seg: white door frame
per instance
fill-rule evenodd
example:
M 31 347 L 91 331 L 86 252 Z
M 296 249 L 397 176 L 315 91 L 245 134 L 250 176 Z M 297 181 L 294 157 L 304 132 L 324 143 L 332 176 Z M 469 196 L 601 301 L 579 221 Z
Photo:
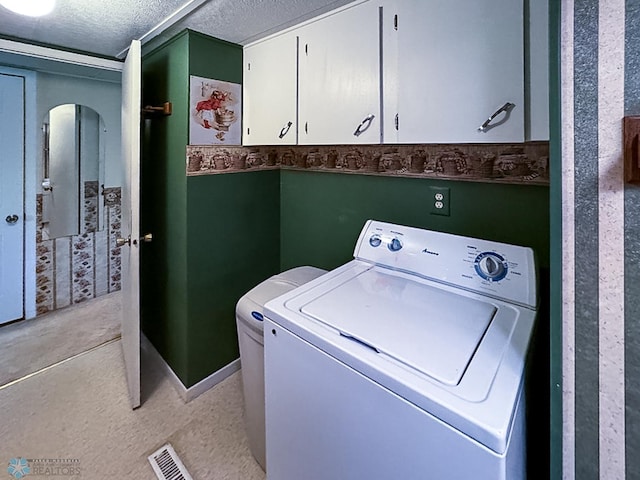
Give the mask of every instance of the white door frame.
M 0 73 L 9 75 L 22 76 L 25 80 L 24 104 L 25 124 L 24 179 L 24 259 L 23 264 L 24 300 L 24 312 L 25 318 L 32 318 L 36 316 L 36 222 L 37 165 L 38 126 L 39 122 L 36 116 L 36 73 L 31 71 L 7 67 L 0 65 Z

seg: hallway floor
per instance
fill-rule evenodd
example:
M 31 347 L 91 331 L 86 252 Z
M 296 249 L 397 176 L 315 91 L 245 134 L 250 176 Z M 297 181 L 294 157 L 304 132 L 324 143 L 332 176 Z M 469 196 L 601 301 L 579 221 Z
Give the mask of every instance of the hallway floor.
M 20 321 L 0 327 L 0 386 L 105 343 L 119 337 L 121 326 L 121 292 L 118 291 L 75 305 L 42 315 L 32 319 Z
M 120 341 L 114 340 L 29 377 L 0 388 L 0 404 L 2 408 L 0 427 L 0 465 L 7 465 L 11 459 L 21 457 L 28 459 L 75 459 L 82 472 L 76 478 L 86 480 L 111 478 L 134 479 L 156 479 L 146 457 L 166 443 L 171 443 L 194 480 L 264 480 L 265 475 L 250 453 L 242 419 L 242 393 L 240 372 L 235 374 L 186 405 L 164 375 L 143 356 L 142 361 L 142 406 L 136 410 L 130 409 Z

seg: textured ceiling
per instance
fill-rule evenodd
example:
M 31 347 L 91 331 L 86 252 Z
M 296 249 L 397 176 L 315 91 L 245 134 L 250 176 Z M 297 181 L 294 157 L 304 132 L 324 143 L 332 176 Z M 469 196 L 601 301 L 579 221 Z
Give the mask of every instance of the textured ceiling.
M 0 6 L 0 36 L 75 50 L 107 57 L 114 57 L 127 48 L 131 40 L 140 39 L 183 6 L 196 3 L 196 0 L 58 0 L 54 12 L 46 17 L 36 18 L 19 16 Z M 244 44 L 342 5 L 349 4 L 352 0 L 209 0 L 175 24 L 159 30 L 157 41 L 167 39 L 186 27 L 230 42 Z

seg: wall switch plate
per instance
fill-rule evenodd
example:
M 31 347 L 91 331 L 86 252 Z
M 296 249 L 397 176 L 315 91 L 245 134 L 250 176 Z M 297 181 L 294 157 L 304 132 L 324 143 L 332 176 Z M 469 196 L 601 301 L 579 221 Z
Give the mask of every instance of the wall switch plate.
M 450 189 L 446 187 L 433 187 L 429 187 L 430 214 L 448 216 L 450 215 Z

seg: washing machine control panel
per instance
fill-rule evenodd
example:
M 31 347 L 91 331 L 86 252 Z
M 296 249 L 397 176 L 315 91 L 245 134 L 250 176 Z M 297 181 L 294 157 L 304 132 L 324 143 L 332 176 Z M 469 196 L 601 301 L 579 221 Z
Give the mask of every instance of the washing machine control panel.
M 369 237 L 369 243 L 372 247 L 376 248 L 386 243 L 387 248 L 392 252 L 396 252 L 402 249 L 403 244 L 401 240 L 396 236 L 383 238 L 380 234 L 375 233 Z
M 369 238 L 369 242 L 371 246 L 375 248 L 379 247 L 382 243 L 382 237 L 378 234 L 374 234 Z
M 500 254 L 493 252 L 483 252 L 476 256 L 475 263 L 474 263 L 476 272 L 481 278 L 487 281 L 496 282 L 502 280 L 506 277 L 509 268 L 508 263 Z
M 486 294 L 509 301 L 533 307 L 537 305 L 535 261 L 532 250 L 528 248 L 484 240 L 369 220 L 365 225 L 356 246 L 353 257 L 381 266 Z

